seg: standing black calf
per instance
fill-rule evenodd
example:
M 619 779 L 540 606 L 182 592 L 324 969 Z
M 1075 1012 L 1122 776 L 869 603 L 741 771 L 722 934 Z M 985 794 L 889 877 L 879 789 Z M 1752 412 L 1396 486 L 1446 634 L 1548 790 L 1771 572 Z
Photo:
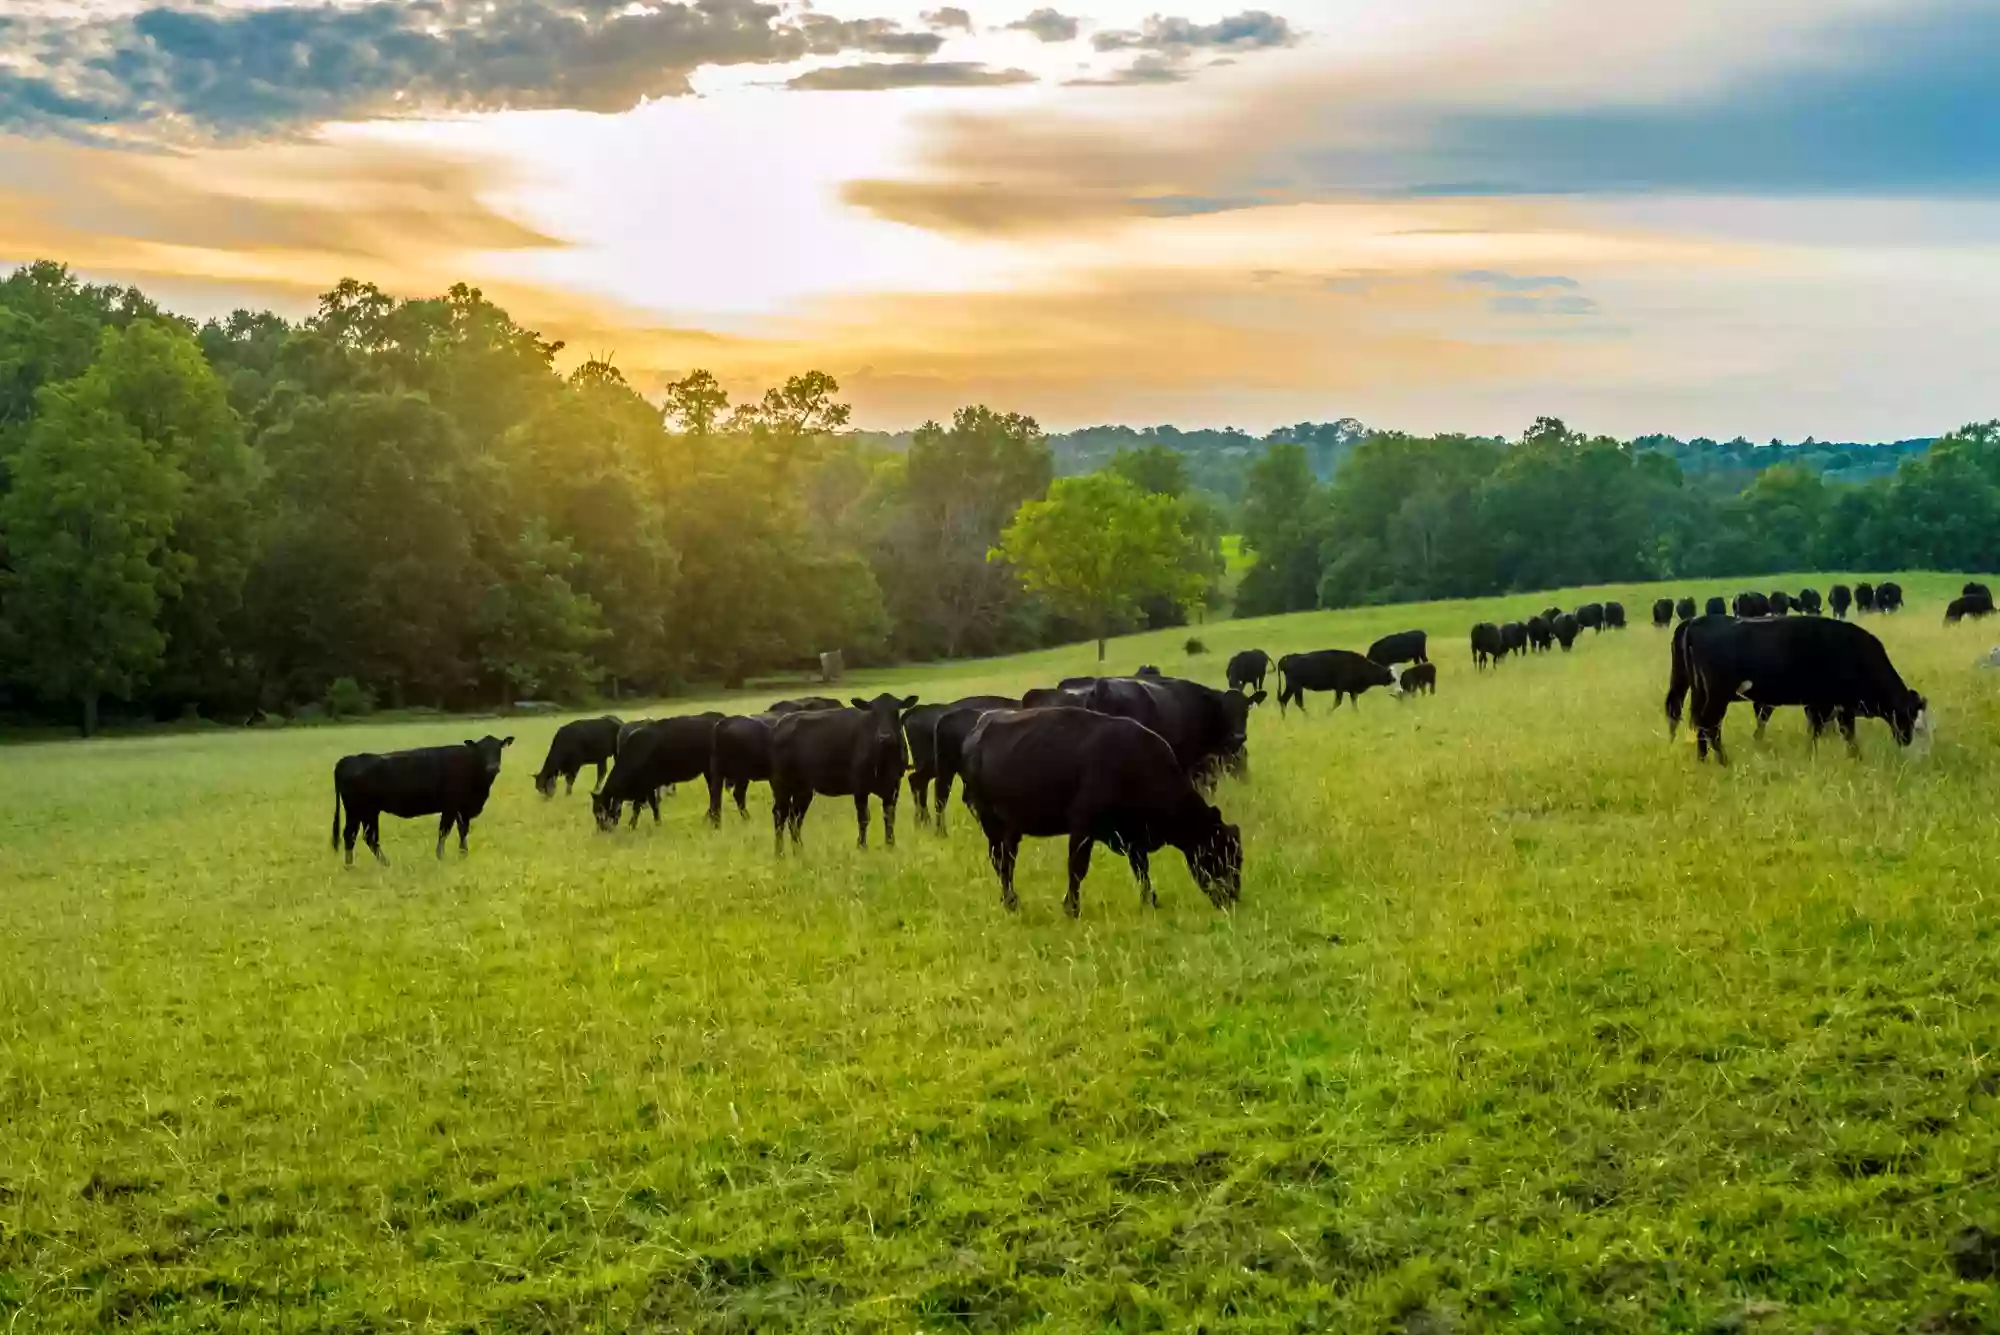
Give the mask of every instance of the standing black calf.
M 565 794 L 572 793 L 576 777 L 586 765 L 595 764 L 598 776 L 593 791 L 604 783 L 608 762 L 616 756 L 624 725 L 615 715 L 594 719 L 576 720 L 562 725 L 555 734 L 541 770 L 535 777 L 535 788 L 546 798 L 553 798 L 558 776 L 565 781 Z
M 782 856 L 787 831 L 795 847 L 801 844 L 801 827 L 815 794 L 854 797 L 859 847 L 866 848 L 870 795 L 880 798 L 883 809 L 885 843 L 893 848 L 895 814 L 902 777 L 909 761 L 900 717 L 918 704 L 916 695 L 900 698 L 883 693 L 871 701 L 855 697 L 851 709 L 796 713 L 780 718 L 772 733 L 772 777 L 774 834 L 777 852 Z
M 380 848 L 379 819 L 384 812 L 404 819 L 434 814 L 440 817 L 436 854 L 441 860 L 447 835 L 455 823 L 462 855 L 467 852 L 468 824 L 481 813 L 501 768 L 502 752 L 514 739 L 488 736 L 456 746 L 429 747 L 382 754 L 361 753 L 343 757 L 334 768 L 336 802 L 333 819 L 333 846 L 339 848 L 345 838 L 345 862 L 351 866 L 357 832 L 365 828 L 365 843 L 384 866 L 388 861 Z M 343 803 L 347 812 L 343 831 Z

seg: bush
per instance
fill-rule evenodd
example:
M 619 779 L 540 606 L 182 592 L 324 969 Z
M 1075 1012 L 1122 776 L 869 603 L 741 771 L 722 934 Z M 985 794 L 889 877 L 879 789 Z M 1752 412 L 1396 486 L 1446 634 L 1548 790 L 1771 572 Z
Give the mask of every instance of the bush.
M 344 716 L 364 716 L 373 712 L 375 705 L 374 695 L 351 677 L 344 677 L 335 681 L 328 689 L 325 700 L 328 715 L 336 718 Z
M 1190 657 L 1200 656 L 1209 652 L 1203 640 L 1198 637 L 1191 637 L 1185 642 L 1184 649 L 1185 654 Z

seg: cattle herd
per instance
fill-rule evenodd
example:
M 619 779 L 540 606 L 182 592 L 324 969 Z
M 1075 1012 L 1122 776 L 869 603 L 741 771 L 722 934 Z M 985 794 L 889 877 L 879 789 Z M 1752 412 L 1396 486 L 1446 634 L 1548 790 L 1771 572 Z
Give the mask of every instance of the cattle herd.
M 710 825 L 720 825 L 725 792 L 745 819 L 748 785 L 763 781 L 771 790 L 775 850 L 800 846 L 803 822 L 816 796 L 853 798 L 859 846 L 867 847 L 872 802 L 881 804 L 884 843 L 893 847 L 900 789 L 907 780 L 918 821 L 944 833 L 954 783 L 983 830 L 1006 908 L 1015 909 L 1014 873 L 1019 844 L 1026 837 L 1068 837 L 1067 911 L 1073 916 L 1096 843 L 1129 860 L 1144 902 L 1154 903 L 1148 858 L 1165 846 L 1179 849 L 1199 887 L 1221 908 L 1241 893 L 1242 834 L 1208 801 L 1219 775 L 1246 775 L 1248 719 L 1275 668 L 1281 714 L 1313 692 L 1332 692 L 1335 709 L 1378 686 L 1401 698 L 1436 691 L 1437 673 L 1422 629 L 1385 636 L 1363 653 L 1329 649 L 1272 658 L 1256 648 L 1228 660 L 1225 690 L 1165 675 L 1148 665 L 1129 677 L 1076 677 L 1014 697 L 987 695 L 922 705 L 916 696 L 782 699 L 753 715 L 699 714 L 630 722 L 607 716 L 560 726 L 533 785 L 547 799 L 593 766 L 592 814 L 607 832 L 649 808 L 659 822 L 661 791 L 705 780 Z M 1814 741 L 1834 722 L 1852 748 L 1857 717 L 1882 718 L 1902 746 L 1929 735 L 1928 702 L 1899 677 L 1879 639 L 1846 619 L 1850 611 L 1893 614 L 1904 606 L 1901 586 L 1886 582 L 1803 590 L 1710 597 L 1699 616 L 1695 597 L 1659 598 L 1651 606 L 1653 626 L 1672 630 L 1667 713 L 1671 738 L 1687 711 L 1701 758 L 1726 763 L 1720 725 L 1733 700 L 1752 704 L 1760 738 L 1774 709 L 1801 706 Z M 512 738 L 485 737 L 450 746 L 344 757 L 335 765 L 334 845 L 351 865 L 358 832 L 380 862 L 380 816 L 438 816 L 437 857 L 455 826 L 463 854 L 470 823 L 484 808 Z M 1618 602 L 1592 603 L 1567 612 L 1552 606 L 1522 622 L 1474 624 L 1469 638 L 1475 669 L 1495 668 L 1510 656 L 1572 649 L 1581 632 L 1625 629 L 1625 608 Z M 1993 614 L 1993 597 L 1984 584 L 1968 583 L 1946 611 L 1947 623 Z

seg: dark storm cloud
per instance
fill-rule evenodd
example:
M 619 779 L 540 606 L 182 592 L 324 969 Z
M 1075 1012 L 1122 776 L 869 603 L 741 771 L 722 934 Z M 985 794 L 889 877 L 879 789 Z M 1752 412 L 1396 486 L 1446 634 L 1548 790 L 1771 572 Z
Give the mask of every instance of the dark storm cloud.
M 751 0 L 654 1 L 642 9 L 617 0 L 373 0 L 355 5 L 293 4 L 250 10 L 157 6 L 119 17 L 0 18 L 0 41 L 17 59 L 0 73 L 0 128 L 80 136 L 118 130 L 230 138 L 260 135 L 330 120 L 443 112 L 562 108 L 598 112 L 622 112 L 644 99 L 686 94 L 691 73 L 705 66 L 775 63 L 852 51 L 923 57 L 937 52 L 944 39 L 933 32 L 909 32 L 887 19 L 841 20 L 813 13 L 788 18 L 778 6 Z

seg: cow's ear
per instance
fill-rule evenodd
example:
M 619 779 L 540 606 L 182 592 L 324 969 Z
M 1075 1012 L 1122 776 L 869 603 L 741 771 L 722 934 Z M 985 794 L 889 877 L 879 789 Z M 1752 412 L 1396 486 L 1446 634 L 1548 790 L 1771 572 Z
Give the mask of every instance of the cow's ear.
M 475 739 L 463 739 L 463 745 L 467 747 L 477 749 L 478 743 Z
M 1260 704 L 1267 698 L 1267 692 L 1260 689 L 1250 697 L 1250 704 L 1253 706 Z
M 511 745 L 515 741 L 514 736 L 510 735 L 501 740 L 501 745 L 503 749 Z
M 910 710 L 917 705 L 919 697 L 913 694 L 902 699 L 900 703 L 900 709 L 904 711 Z
M 865 710 L 869 707 L 869 702 L 859 697 L 852 697 L 850 701 L 851 705 L 855 708 Z

